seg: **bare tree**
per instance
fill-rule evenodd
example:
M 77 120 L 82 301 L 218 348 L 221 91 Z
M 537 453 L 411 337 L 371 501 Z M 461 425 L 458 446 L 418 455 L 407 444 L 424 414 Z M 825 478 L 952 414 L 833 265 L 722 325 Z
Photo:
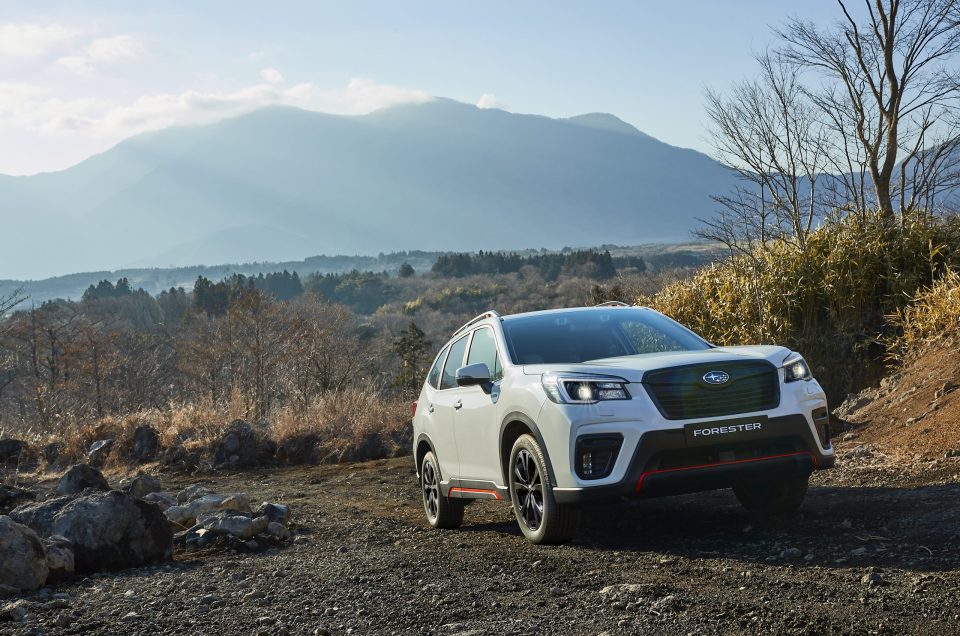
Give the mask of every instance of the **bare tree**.
M 807 95 L 833 133 L 829 143 L 832 172 L 837 172 L 845 187 L 848 201 L 857 210 L 873 205 L 885 220 L 922 205 L 931 205 L 945 189 L 955 187 L 960 179 L 957 150 L 960 103 L 960 66 L 956 59 L 960 49 L 960 0 L 865 0 L 859 9 L 838 0 L 841 18 L 828 29 L 794 17 L 775 32 L 784 43 L 777 53 L 785 62 L 813 73 Z M 867 192 L 857 178 L 861 166 L 869 176 L 871 188 Z

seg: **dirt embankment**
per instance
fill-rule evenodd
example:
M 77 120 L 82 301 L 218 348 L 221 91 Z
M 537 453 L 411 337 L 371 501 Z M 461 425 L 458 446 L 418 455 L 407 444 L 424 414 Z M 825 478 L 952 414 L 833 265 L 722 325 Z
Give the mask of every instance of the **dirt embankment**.
M 960 454 L 960 350 L 960 343 L 946 341 L 931 346 L 925 352 L 913 356 L 895 373 L 884 380 L 878 389 L 868 389 L 846 402 L 838 411 L 850 424 L 837 442 L 840 448 L 855 448 L 863 445 L 868 451 L 886 454 L 892 459 L 940 460 Z

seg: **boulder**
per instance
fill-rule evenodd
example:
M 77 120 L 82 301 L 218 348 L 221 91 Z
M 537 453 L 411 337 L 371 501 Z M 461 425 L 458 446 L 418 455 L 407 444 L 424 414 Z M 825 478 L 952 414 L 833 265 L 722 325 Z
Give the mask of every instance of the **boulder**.
M 214 464 L 219 465 L 224 465 L 232 467 L 246 467 L 255 465 L 260 457 L 262 449 L 259 438 L 252 425 L 245 421 L 239 419 L 232 422 L 222 434 L 214 452 Z
M 291 514 L 289 506 L 280 504 L 264 502 L 255 510 L 255 516 L 266 516 L 270 522 L 275 522 L 284 526 L 288 525 Z
M 88 448 L 88 464 L 99 468 L 103 466 L 114 444 L 114 440 L 111 438 L 96 441 Z
M 45 586 L 48 574 L 48 569 L 44 547 L 40 539 L 34 531 L 27 527 L 14 521 L 11 517 L 4 515 L 0 517 L 0 577 L 0 584 L 24 590 L 34 590 Z
M 42 540 L 45 548 L 48 571 L 48 584 L 64 580 L 72 576 L 75 570 L 75 562 L 72 542 L 64 536 L 55 535 Z
M 21 440 L 15 439 L 2 439 L 0 442 L 0 464 L 14 465 L 18 465 L 21 461 L 22 456 L 27 452 L 28 448 L 27 443 Z
M 176 498 L 178 504 L 182 505 L 206 495 L 213 494 L 213 491 L 205 487 L 198 484 L 194 484 L 185 488 L 177 493 Z
M 92 488 L 100 490 L 109 490 L 109 485 L 100 471 L 93 467 L 86 464 L 78 464 L 73 466 L 67 471 L 58 484 L 56 492 L 61 495 L 76 494 L 81 492 L 88 488 Z
M 0 484 L 0 514 L 4 514 L 8 511 L 13 509 L 25 501 L 36 499 L 36 494 L 29 490 L 15 486 L 10 485 Z
M 270 521 L 264 516 L 253 518 L 246 515 L 236 514 L 232 511 L 219 511 L 213 513 L 209 513 L 198 519 L 197 524 L 206 530 L 218 534 L 229 534 L 242 540 L 247 540 L 266 531 Z
M 40 536 L 45 537 L 53 535 L 52 529 L 55 516 L 68 504 L 73 500 L 73 496 L 60 496 L 46 501 L 20 505 L 8 514 L 15 521 L 29 527 Z
M 246 515 L 250 515 L 250 508 L 249 499 L 246 494 L 240 493 L 229 495 L 221 495 L 212 493 L 201 496 L 186 503 L 168 508 L 164 513 L 169 521 L 182 527 L 187 528 L 195 524 L 198 518 L 208 513 L 221 510 L 233 510 Z
M 132 448 L 131 455 L 134 460 L 140 463 L 155 460 L 159 449 L 159 436 L 156 430 L 152 427 L 148 425 L 141 425 L 136 428 L 133 435 Z
M 272 536 L 276 537 L 280 539 L 287 539 L 290 535 L 290 531 L 283 525 L 279 523 L 275 522 L 270 522 L 267 527 L 267 533 Z
M 72 542 L 76 572 L 81 573 L 135 567 L 172 559 L 173 535 L 170 525 L 158 507 L 120 491 L 98 492 L 91 491 L 75 498 L 64 506 L 54 515 L 49 535 L 59 535 Z
M 170 508 L 177 505 L 176 496 L 168 492 L 154 492 L 148 494 L 143 497 L 143 500 L 156 505 L 164 512 Z
M 63 443 L 57 442 L 53 442 L 44 446 L 41 450 L 41 454 L 48 467 L 57 464 L 60 459 L 65 447 Z
M 156 478 L 141 472 L 132 478 L 126 478 L 120 482 L 120 488 L 138 498 L 143 498 L 147 495 L 153 493 L 160 492 L 162 488 L 161 482 Z

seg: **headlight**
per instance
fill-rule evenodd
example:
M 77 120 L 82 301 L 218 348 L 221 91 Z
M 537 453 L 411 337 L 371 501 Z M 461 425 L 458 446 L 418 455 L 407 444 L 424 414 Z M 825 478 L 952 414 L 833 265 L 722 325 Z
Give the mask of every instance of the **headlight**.
M 600 401 L 629 400 L 632 398 L 626 388 L 627 383 L 623 378 L 581 374 L 566 374 L 562 375 L 547 373 L 542 376 L 542 385 L 549 399 L 555 403 L 568 404 L 592 404 Z
M 812 374 L 808 365 L 802 356 L 794 352 L 786 358 L 782 365 L 784 372 L 784 381 L 788 383 L 801 380 L 808 380 L 812 378 Z

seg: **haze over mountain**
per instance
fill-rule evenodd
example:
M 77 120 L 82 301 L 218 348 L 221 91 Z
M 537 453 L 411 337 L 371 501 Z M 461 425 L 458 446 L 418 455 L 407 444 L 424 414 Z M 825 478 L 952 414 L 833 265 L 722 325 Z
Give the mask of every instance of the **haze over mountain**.
M 338 116 L 276 106 L 211 125 L 174 128 L 134 137 L 67 170 L 24 177 L 0 176 L 5 241 L 0 246 L 0 278 L 38 278 L 71 272 L 137 266 L 159 266 L 295 259 L 318 254 L 363 254 L 412 249 L 439 250 L 512 249 L 686 240 L 698 217 L 709 216 L 715 207 L 709 196 L 729 190 L 733 175 L 704 154 L 664 144 L 611 115 L 591 114 L 565 119 L 516 114 L 439 99 L 430 102 L 400 106 L 361 116 Z

